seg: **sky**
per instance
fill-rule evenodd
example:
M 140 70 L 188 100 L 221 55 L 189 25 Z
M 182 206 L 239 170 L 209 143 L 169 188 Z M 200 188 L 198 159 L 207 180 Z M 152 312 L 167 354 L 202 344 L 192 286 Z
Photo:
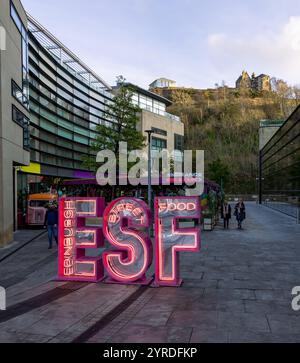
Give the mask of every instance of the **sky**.
M 122 75 L 130 82 L 146 88 L 157 78 L 164 77 L 177 81 L 177 86 L 201 88 L 210 88 L 225 81 L 228 86 L 234 86 L 236 80 L 243 70 L 247 70 L 250 75 L 254 72 L 258 75 L 264 73 L 277 78 L 286 80 L 290 85 L 300 84 L 300 0 L 108 0 L 22 0 L 25 9 L 110 85 L 114 85 L 117 76 Z

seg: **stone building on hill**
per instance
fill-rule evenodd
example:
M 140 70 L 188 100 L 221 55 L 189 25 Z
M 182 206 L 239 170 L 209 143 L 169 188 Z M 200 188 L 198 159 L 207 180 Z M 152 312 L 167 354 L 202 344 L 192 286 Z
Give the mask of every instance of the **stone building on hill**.
M 237 89 L 246 88 L 251 89 L 255 91 L 261 92 L 262 91 L 271 91 L 271 77 L 265 74 L 261 74 L 257 77 L 254 72 L 250 78 L 249 74 L 245 71 L 243 71 L 241 76 L 240 76 L 236 82 L 236 87 Z
M 252 85 L 251 79 L 249 75 L 246 71 L 243 71 L 241 76 L 237 79 L 236 84 L 236 88 L 239 89 L 244 88 L 248 88 L 250 89 Z

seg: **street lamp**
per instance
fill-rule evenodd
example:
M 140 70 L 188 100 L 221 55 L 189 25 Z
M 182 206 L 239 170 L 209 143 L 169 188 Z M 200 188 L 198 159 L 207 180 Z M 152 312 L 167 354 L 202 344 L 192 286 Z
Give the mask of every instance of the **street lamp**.
M 148 135 L 148 202 L 149 206 L 151 209 L 152 211 L 152 182 L 151 173 L 152 163 L 151 165 L 152 159 L 151 151 L 152 147 L 152 134 L 155 133 L 151 130 L 147 130 L 145 131 Z

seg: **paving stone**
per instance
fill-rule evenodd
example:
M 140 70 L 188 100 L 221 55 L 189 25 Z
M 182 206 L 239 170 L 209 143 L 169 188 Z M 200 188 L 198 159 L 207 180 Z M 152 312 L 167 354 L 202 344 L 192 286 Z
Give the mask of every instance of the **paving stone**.
M 113 337 L 113 338 L 109 340 L 109 343 L 116 343 L 120 342 L 125 343 L 148 343 L 152 344 L 159 343 L 185 343 L 189 342 L 192 333 L 192 329 L 190 329 L 179 327 L 158 327 L 154 329 L 150 327 L 133 326 L 131 325 L 126 327 L 120 332 Z M 92 342 L 99 342 L 95 338 Z
M 290 314 L 267 314 L 267 316 L 271 331 L 275 334 L 283 334 L 292 336 L 295 335 L 299 336 L 300 334 L 300 314 L 291 312 Z
M 161 326 L 165 326 L 169 319 L 172 313 L 172 309 L 162 311 L 149 309 L 150 308 L 146 307 L 141 310 L 132 320 L 132 324 L 137 325 L 143 325 L 156 327 Z
M 62 332 L 77 322 L 77 318 L 69 319 L 65 318 L 53 319 L 46 318 L 42 318 L 37 322 L 31 326 L 30 325 L 30 330 L 27 330 L 27 328 L 21 330 L 24 332 L 34 334 L 45 334 L 50 336 L 53 337 L 57 335 L 61 332 Z
M 229 339 L 229 333 L 225 330 L 213 329 L 209 329 L 193 328 L 193 330 L 191 338 L 190 343 L 198 344 L 203 343 L 228 343 Z
M 10 320 L 0 324 L 0 331 L 5 330 L 13 331 L 15 332 L 17 331 L 21 331 L 25 329 L 30 329 L 32 325 L 33 325 L 43 318 L 42 317 L 42 316 L 36 312 L 32 312 L 14 318 Z
M 218 329 L 223 329 L 232 331 L 237 332 L 241 331 L 246 330 L 254 332 L 264 332 L 269 333 L 270 329 L 267 318 L 264 314 L 255 314 L 240 312 L 218 312 Z
M 186 310 L 184 311 L 174 311 L 168 322 L 168 326 L 187 327 L 194 328 L 198 327 L 205 328 L 217 328 L 218 320 L 218 313 L 211 311 L 206 311 Z
M 257 300 L 266 301 L 291 301 L 291 291 L 286 290 L 282 290 L 276 289 L 278 290 L 255 290 L 255 295 Z
M 278 300 L 280 301 L 245 301 L 245 311 L 248 313 L 255 313 L 274 314 L 288 314 L 292 313 L 290 301 L 285 301 Z
M 250 343 L 248 342 L 255 343 L 299 343 L 300 341 L 300 335 L 284 334 L 262 333 L 257 333 L 246 331 L 240 331 L 238 332 L 229 332 L 229 343 Z

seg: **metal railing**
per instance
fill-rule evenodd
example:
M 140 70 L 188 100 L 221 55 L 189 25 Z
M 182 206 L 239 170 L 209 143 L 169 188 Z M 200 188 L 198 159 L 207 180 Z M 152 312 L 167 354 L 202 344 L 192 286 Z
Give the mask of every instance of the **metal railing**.
M 144 110 L 160 115 L 168 118 L 172 120 L 173 121 L 177 122 L 181 122 L 181 118 L 175 115 L 169 113 L 165 111 L 161 110 L 160 109 L 149 106 L 143 107 L 143 106 L 139 104 L 139 107 L 143 110 Z

